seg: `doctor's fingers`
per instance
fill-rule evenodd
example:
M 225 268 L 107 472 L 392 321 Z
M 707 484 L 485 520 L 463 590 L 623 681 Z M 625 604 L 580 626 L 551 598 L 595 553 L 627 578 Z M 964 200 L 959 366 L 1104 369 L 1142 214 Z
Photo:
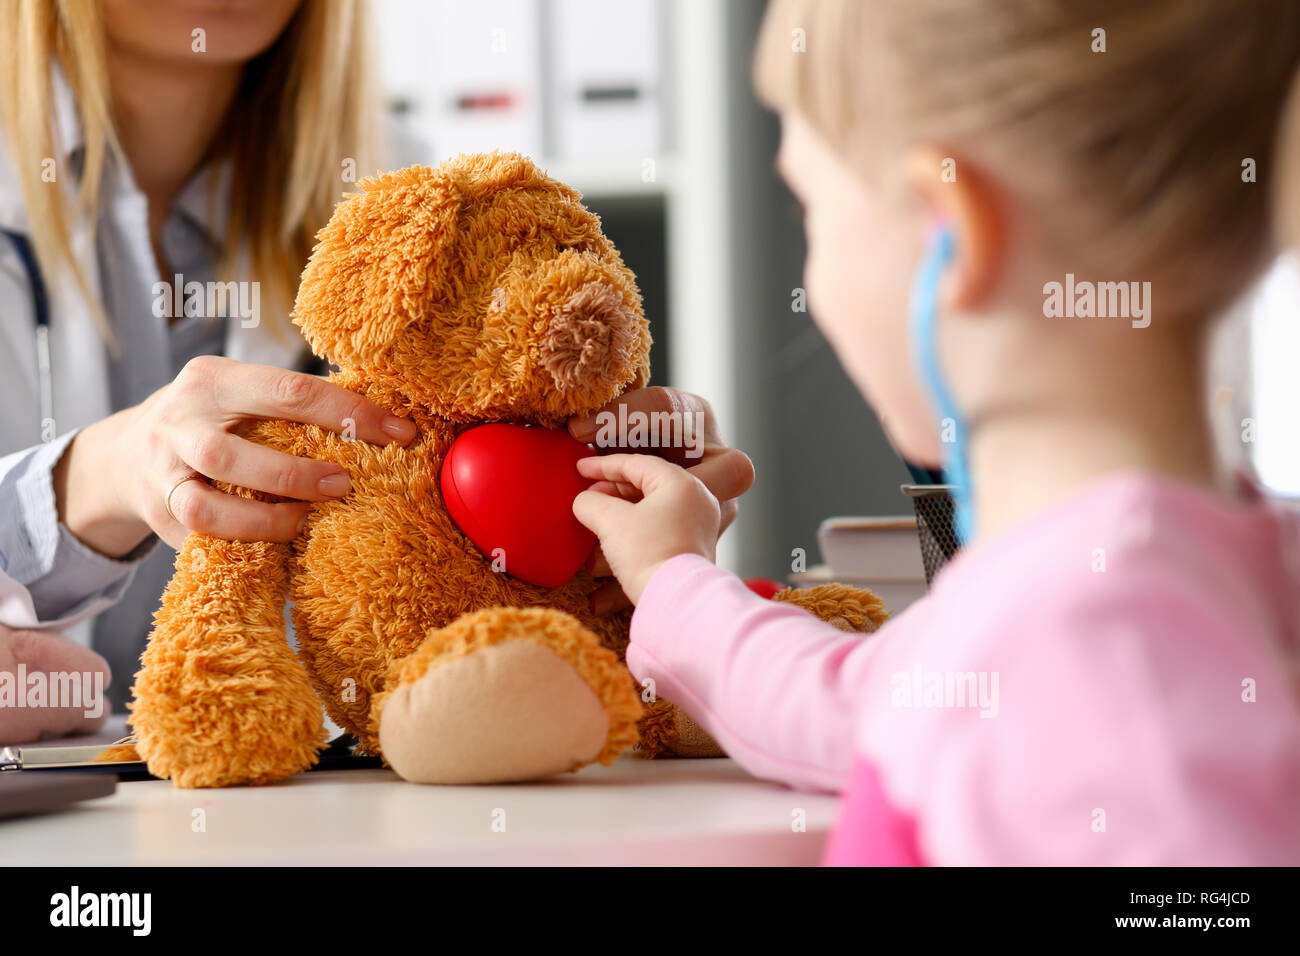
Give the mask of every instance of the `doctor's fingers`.
M 310 508 L 307 504 L 299 502 L 265 503 L 222 492 L 201 480 L 187 480 L 162 490 L 163 507 L 157 521 L 150 521 L 155 531 L 172 547 L 179 550 L 189 532 L 193 531 L 228 540 L 288 542 L 297 536 Z
M 378 445 L 410 441 L 416 434 L 414 423 L 388 413 L 363 396 L 314 376 L 267 366 L 246 364 L 215 356 L 203 356 L 188 363 L 176 380 L 181 387 L 206 397 L 225 418 L 233 422 L 246 417 L 280 419 L 315 425 Z
M 719 536 L 738 516 L 738 499 L 754 485 L 755 471 L 751 460 L 745 453 L 733 448 L 720 448 L 709 451 L 698 464 L 687 464 L 687 471 L 702 482 L 719 502 L 721 514 Z
M 191 469 L 208 478 L 282 497 L 309 501 L 338 499 L 346 495 L 351 489 L 349 475 L 343 467 L 334 463 L 288 455 L 214 427 L 174 433 L 172 437 L 173 450 Z

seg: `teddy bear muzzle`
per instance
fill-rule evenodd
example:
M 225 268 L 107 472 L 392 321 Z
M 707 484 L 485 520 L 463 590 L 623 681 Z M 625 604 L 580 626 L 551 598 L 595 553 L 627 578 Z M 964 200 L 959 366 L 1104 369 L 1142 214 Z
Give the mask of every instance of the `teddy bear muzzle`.
M 611 284 L 592 280 L 581 286 L 557 309 L 540 344 L 542 364 L 561 391 L 599 388 L 626 382 L 635 367 L 639 317 L 625 302 L 622 293 Z

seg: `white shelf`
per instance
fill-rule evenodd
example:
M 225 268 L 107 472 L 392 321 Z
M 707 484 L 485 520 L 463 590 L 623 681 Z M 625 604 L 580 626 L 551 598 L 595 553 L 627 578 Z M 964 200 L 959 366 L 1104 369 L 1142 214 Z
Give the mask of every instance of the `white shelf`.
M 550 176 L 573 186 L 583 194 L 584 198 L 607 199 L 667 196 L 672 190 L 676 181 L 676 165 L 672 159 L 654 158 L 653 180 L 643 178 L 643 161 L 635 158 L 619 161 L 603 160 L 586 163 L 561 160 L 549 161 L 543 158 L 535 160 Z

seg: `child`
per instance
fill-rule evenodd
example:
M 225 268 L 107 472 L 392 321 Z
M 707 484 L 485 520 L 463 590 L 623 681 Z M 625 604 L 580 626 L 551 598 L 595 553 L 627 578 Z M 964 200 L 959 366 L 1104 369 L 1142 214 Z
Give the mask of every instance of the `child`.
M 601 481 L 574 503 L 636 608 L 627 658 L 634 675 L 686 710 L 755 775 L 845 795 L 825 862 L 841 864 L 1300 864 L 1300 528 L 1215 464 L 1205 405 L 1202 346 L 1210 318 L 1244 290 L 1273 254 L 1269 214 L 1282 119 L 1300 60 L 1300 7 L 1287 0 L 1240 6 L 1195 0 L 788 0 L 770 9 L 757 55 L 758 88 L 783 117 L 780 169 L 806 208 L 808 297 L 813 314 L 905 458 L 944 468 L 958 480 L 967 546 L 937 577 L 929 594 L 868 638 L 843 633 L 791 607 L 760 599 L 712 562 L 717 502 L 677 466 L 639 455 L 585 459 L 581 473 Z

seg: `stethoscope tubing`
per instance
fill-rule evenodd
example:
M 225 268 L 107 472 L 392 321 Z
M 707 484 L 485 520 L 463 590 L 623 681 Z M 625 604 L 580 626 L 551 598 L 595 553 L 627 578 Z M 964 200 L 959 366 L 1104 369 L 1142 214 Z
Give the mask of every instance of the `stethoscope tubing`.
M 47 291 L 32 245 L 27 236 L 8 230 L 0 230 L 12 244 L 27 275 L 31 294 L 35 325 L 36 363 L 38 380 L 42 438 L 46 437 L 48 425 L 54 422 L 54 401 L 52 367 L 49 334 L 49 303 Z

